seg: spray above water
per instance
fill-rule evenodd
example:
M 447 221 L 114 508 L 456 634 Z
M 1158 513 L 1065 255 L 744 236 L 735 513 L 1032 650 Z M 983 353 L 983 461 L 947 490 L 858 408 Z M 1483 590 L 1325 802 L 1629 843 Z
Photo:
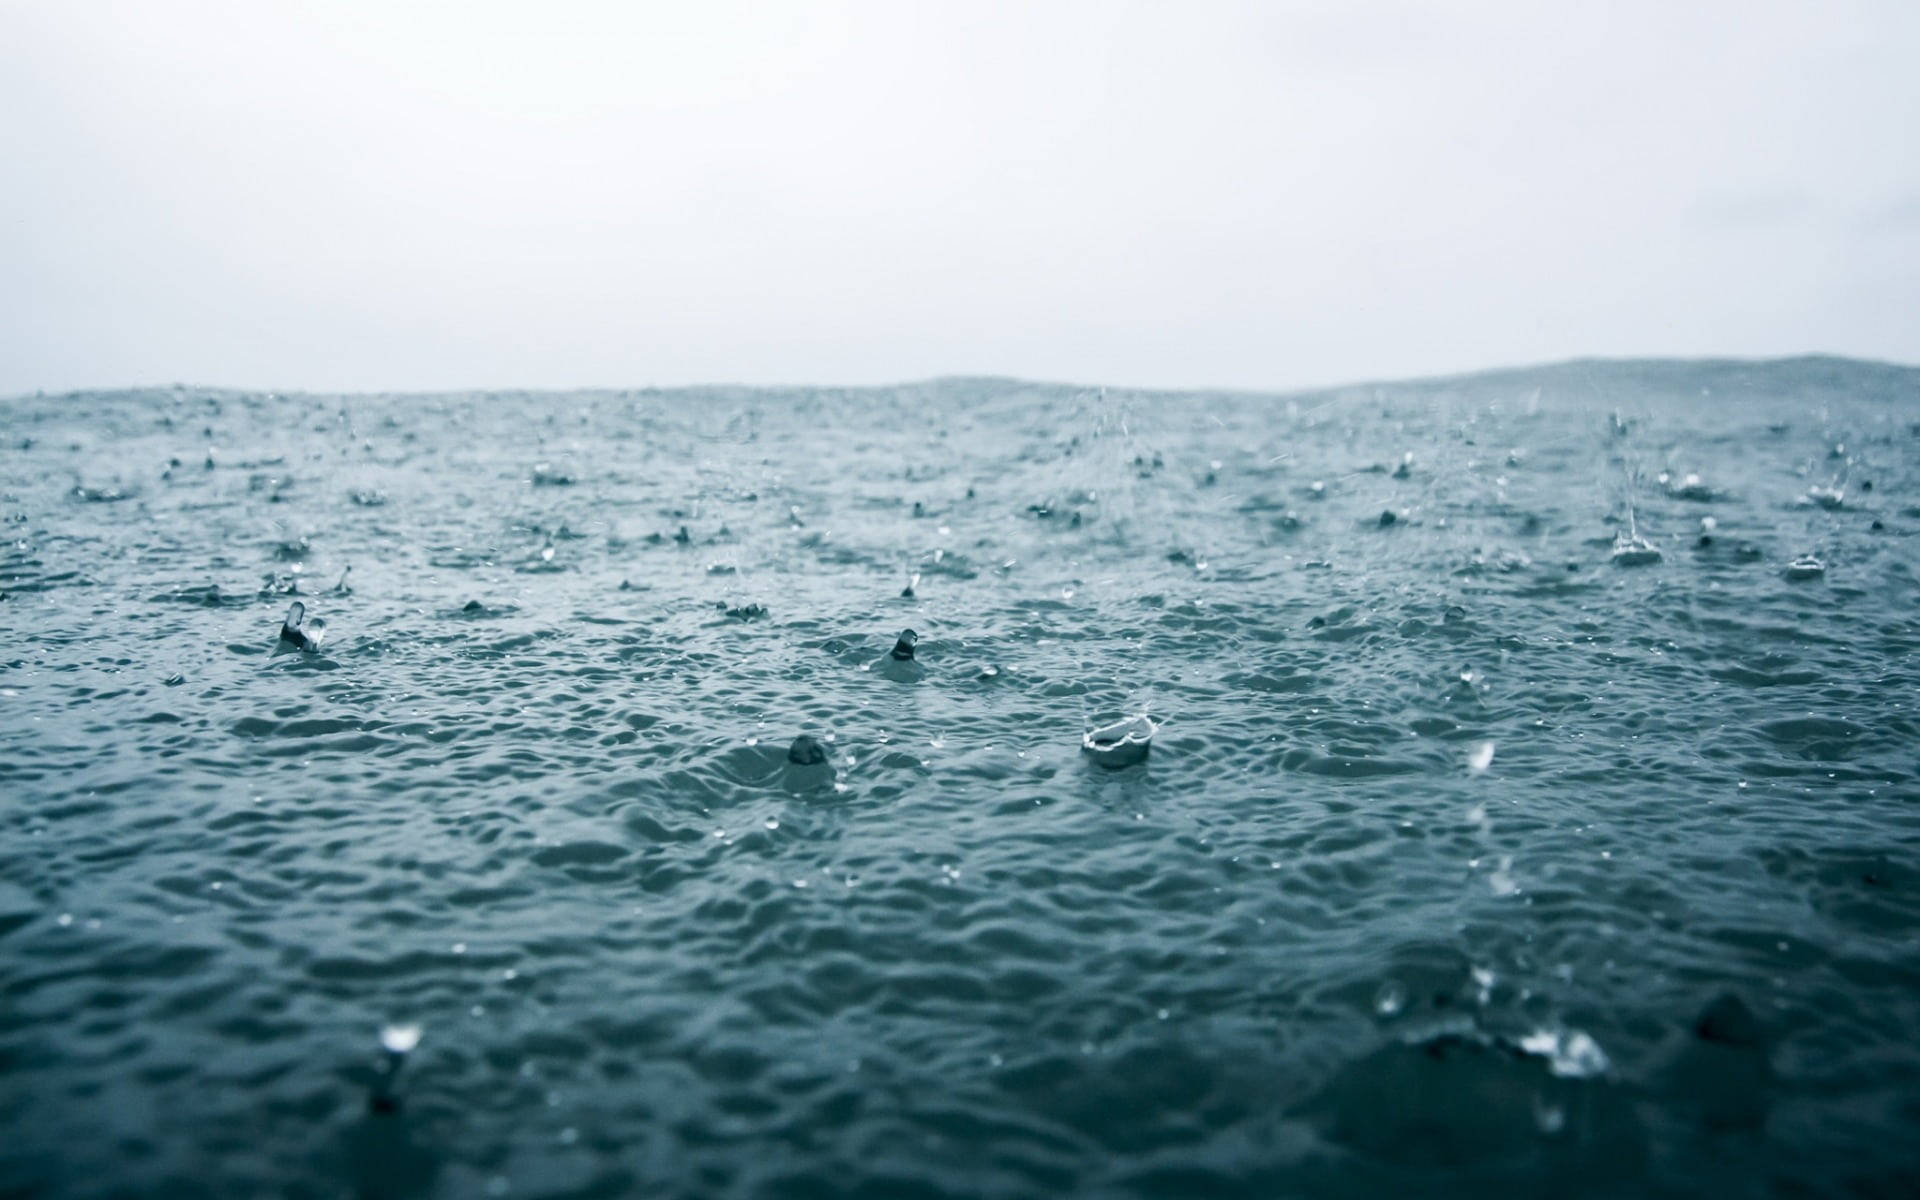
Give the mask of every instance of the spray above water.
M 889 652 L 869 667 L 873 672 L 896 682 L 916 682 L 926 675 L 925 667 L 915 658 L 919 634 L 910 628 L 901 631 Z
M 1795 558 L 1784 569 L 1783 574 L 1786 579 L 1793 582 L 1802 582 L 1820 579 L 1824 577 L 1826 570 L 1825 564 L 1813 554 L 1807 554 Z
M 1830 511 L 1842 509 L 1845 505 L 1845 489 L 1836 483 L 1831 485 L 1816 485 L 1808 487 L 1805 499 L 1810 503 Z
M 311 627 L 304 627 L 305 607 L 301 601 L 295 601 L 290 605 L 279 633 L 277 650 L 296 650 L 307 653 L 317 653 L 325 639 L 325 621 L 315 617 Z
M 399 1110 L 400 1102 L 395 1090 L 400 1072 L 407 1060 L 408 1055 L 416 1048 L 422 1035 L 422 1027 L 417 1024 L 396 1024 L 382 1027 L 378 1038 L 384 1054 L 374 1089 L 369 1098 L 369 1108 L 377 1114 L 390 1114 Z
M 818 765 L 826 762 L 826 752 L 821 743 L 810 735 L 803 734 L 796 737 L 790 746 L 787 755 L 787 760 L 790 764 L 803 765 Z
M 1139 764 L 1148 757 L 1152 740 L 1159 728 L 1158 724 L 1144 714 L 1084 732 L 1082 740 L 1082 749 L 1100 766 L 1117 769 Z
M 1617 535 L 1610 555 L 1610 560 L 1615 566 L 1630 567 L 1656 564 L 1662 560 L 1662 554 L 1651 542 L 1639 533 L 1630 509 L 1629 518 L 1629 529 Z
M 796 737 L 788 748 L 780 777 L 782 787 L 793 794 L 820 790 L 835 783 L 836 773 L 829 759 L 825 746 L 816 738 L 806 733 Z

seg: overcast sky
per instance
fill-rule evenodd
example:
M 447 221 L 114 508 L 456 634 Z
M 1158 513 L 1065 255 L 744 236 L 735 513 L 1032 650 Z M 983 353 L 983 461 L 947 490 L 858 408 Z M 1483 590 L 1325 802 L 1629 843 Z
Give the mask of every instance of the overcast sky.
M 1461 370 L 1585 355 L 1775 355 L 1820 351 L 1920 362 L 1920 3 L 1384 3 L 716 3 L 223 3 L 0 0 L 0 392 L 178 382 L 315 390 L 667 384 L 705 381 L 871 383 L 966 373 L 1126 384 L 1274 388 Z

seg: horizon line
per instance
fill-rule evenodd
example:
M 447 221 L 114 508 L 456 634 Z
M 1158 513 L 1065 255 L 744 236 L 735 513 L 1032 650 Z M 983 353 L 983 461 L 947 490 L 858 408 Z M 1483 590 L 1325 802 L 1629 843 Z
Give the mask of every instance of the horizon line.
M 1136 395 L 1231 395 L 1281 398 L 1320 395 L 1354 389 L 1442 384 L 1507 375 L 1535 374 L 1580 367 L 1659 366 L 1757 367 L 1824 362 L 1920 373 L 1920 364 L 1818 351 L 1770 356 L 1627 356 L 1591 355 L 1423 375 L 1359 379 L 1338 383 L 1275 387 L 1220 386 L 1210 385 L 1149 386 L 1043 379 L 991 373 L 954 373 L 868 384 L 820 382 L 754 383 L 724 381 L 672 384 L 603 384 L 470 387 L 453 386 L 393 389 L 320 389 L 240 386 L 183 382 L 107 385 L 51 390 L 42 388 L 0 396 L 0 404 L 32 398 L 95 396 L 108 393 L 182 391 L 229 394 L 319 397 L 422 398 L 470 394 L 484 395 L 523 394 L 558 395 L 724 391 L 773 392 L 816 390 L 879 392 L 956 383 L 1003 383 L 1027 387 L 1073 391 L 1113 391 Z

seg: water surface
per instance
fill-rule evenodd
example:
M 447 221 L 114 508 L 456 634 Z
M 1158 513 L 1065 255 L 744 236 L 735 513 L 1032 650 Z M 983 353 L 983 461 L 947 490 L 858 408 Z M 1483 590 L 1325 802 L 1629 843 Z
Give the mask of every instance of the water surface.
M 1920 586 L 1920 371 L 1832 360 L 1589 364 L 1298 396 L 1159 394 L 964 379 L 897 388 L 335 397 L 165 389 L 10 400 L 0 458 L 0 1190 L 10 1195 L 869 1196 L 1552 1194 L 1889 1195 L 1920 1189 Z M 1108 772 L 1079 751 L 1088 724 L 1145 712 L 1163 724 L 1145 765 Z M 399 1021 L 424 1030 L 381 1115 L 379 1028 Z M 275 653 L 280 617 L 295 596 L 327 627 L 320 653 Z M 919 632 L 920 679 L 893 679 L 884 654 L 904 627 Z M 799 733 L 822 741 L 832 778 L 785 762 Z

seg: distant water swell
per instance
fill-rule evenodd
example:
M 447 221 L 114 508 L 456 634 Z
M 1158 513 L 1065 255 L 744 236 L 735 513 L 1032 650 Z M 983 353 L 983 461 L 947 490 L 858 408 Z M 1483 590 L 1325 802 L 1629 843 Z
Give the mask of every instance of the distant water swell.
M 1912 1195 L 1920 1182 L 1920 370 L 1812 358 L 1774 363 L 1593 363 L 1285 397 L 1121 392 L 963 379 L 902 388 L 321 397 L 174 389 L 13 399 L 0 409 L 0 1195 L 835 1196 Z M 1079 752 L 1089 724 L 1145 711 L 1163 723 L 1146 764 L 1109 772 Z M 275 653 L 290 598 L 327 628 L 319 653 Z M 389 1080 L 376 1032 L 418 1023 L 421 1043 Z M 903 627 L 919 631 L 917 682 L 889 678 L 885 652 Z M 820 739 L 824 765 L 787 761 L 798 733 Z

